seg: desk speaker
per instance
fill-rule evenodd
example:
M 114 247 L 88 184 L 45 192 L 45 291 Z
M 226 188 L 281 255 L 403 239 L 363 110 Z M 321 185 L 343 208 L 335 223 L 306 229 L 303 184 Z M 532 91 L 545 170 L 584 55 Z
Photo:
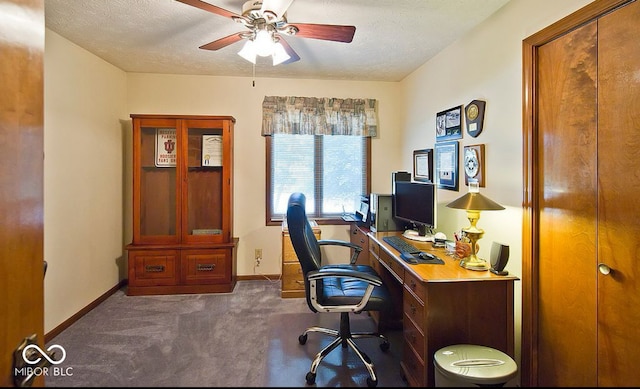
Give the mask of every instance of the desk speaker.
M 498 275 L 506 275 L 509 273 L 506 271 L 503 270 L 507 264 L 509 257 L 509 246 L 497 242 L 493 242 L 490 255 L 491 272 Z

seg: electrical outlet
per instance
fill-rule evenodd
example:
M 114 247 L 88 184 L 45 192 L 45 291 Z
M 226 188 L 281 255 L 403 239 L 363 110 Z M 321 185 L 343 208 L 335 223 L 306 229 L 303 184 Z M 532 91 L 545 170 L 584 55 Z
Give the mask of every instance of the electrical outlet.
M 256 266 L 259 266 L 262 258 L 262 249 L 255 249 L 255 255 L 254 255 L 256 263 Z

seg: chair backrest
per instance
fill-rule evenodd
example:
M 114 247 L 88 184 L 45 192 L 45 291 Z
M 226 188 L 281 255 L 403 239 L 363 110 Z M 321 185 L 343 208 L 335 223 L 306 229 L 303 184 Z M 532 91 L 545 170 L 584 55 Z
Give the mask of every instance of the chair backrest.
M 309 283 L 307 279 L 308 272 L 320 269 L 322 260 L 320 247 L 313 230 L 310 224 L 305 211 L 306 198 L 303 193 L 297 192 L 290 195 L 287 211 L 287 226 L 292 244 L 301 266 L 304 278 L 307 301 L 310 307 L 315 311 L 310 302 L 309 289 Z

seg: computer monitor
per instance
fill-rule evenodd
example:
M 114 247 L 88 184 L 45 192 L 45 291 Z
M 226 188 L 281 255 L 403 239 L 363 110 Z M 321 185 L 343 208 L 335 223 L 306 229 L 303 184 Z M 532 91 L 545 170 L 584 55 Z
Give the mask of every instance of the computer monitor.
M 412 224 L 417 231 L 406 230 L 404 236 L 410 239 L 421 240 L 425 241 L 429 240 L 433 240 L 432 232 L 436 225 L 436 187 L 434 183 L 401 181 L 395 181 L 393 184 L 393 213 L 394 217 L 405 222 Z
M 366 224 L 369 213 L 369 206 L 368 202 L 364 201 L 361 201 L 360 204 L 359 209 L 355 211 L 357 221 L 361 221 L 361 222 Z

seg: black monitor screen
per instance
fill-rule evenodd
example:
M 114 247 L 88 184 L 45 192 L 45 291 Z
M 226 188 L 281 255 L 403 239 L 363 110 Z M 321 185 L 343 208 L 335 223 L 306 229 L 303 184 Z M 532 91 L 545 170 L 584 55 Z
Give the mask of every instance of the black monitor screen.
M 413 224 L 418 228 L 420 235 L 425 235 L 427 229 L 432 229 L 436 227 L 436 186 L 432 183 L 424 183 L 404 181 L 394 181 L 393 206 L 394 217 Z

